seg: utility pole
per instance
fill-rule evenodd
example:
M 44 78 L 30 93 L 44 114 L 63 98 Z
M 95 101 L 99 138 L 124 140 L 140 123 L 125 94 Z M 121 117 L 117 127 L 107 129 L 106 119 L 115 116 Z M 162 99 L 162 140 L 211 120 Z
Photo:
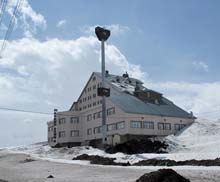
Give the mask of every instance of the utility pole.
M 101 88 L 98 88 L 98 96 L 102 96 L 102 144 L 105 145 L 107 141 L 107 134 L 106 117 L 106 97 L 110 96 L 110 89 L 105 88 L 105 77 L 106 73 L 105 68 L 105 41 L 109 38 L 110 34 L 110 31 L 106 29 L 100 27 L 96 27 L 95 30 L 96 35 L 99 41 L 101 41 L 101 62 L 102 80 L 102 84 Z

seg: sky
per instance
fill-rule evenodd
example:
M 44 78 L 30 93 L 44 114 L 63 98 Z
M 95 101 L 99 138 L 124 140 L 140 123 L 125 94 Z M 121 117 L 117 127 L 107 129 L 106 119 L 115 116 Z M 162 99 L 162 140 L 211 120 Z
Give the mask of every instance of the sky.
M 0 65 L 0 108 L 3 107 L 53 113 L 54 108 L 61 110 L 67 110 L 78 97 L 87 80 L 93 71 L 100 71 L 100 43 L 95 36 L 94 31 L 95 25 L 103 26 L 111 30 L 111 34 L 106 46 L 106 68 L 112 74 L 121 74 L 127 71 L 131 76 L 142 80 L 147 88 L 155 89 L 181 107 L 188 111 L 192 111 L 197 116 L 212 119 L 220 119 L 220 63 L 218 59 L 220 55 L 220 13 L 219 9 L 220 1 L 197 0 L 191 1 L 170 0 L 166 1 L 160 0 L 122 0 L 118 1 L 96 0 L 91 1 L 81 0 L 73 0 L 59 1 L 49 0 L 45 1 L 23 0 L 22 6 L 16 18 L 15 25 L 10 38 L 1 54 Z M 21 136 L 19 141 L 9 143 L 8 145 L 19 144 L 29 141 L 43 140 L 46 136 L 46 130 L 37 132 L 36 121 L 41 126 L 53 117 L 49 115 L 42 116 L 38 114 L 32 115 L 25 113 L 12 112 L 0 111 L 0 123 L 14 123 L 14 127 L 19 129 L 11 131 L 11 124 L 5 125 L 4 130 L 10 131 L 6 137 L 12 137 L 10 141 Z M 2 23 L 0 27 L 0 46 L 1 46 L 17 0 L 9 0 L 2 18 Z M 36 135 L 22 135 L 22 131 L 27 131 L 27 127 Z M 0 140 L 0 146 L 3 141 Z

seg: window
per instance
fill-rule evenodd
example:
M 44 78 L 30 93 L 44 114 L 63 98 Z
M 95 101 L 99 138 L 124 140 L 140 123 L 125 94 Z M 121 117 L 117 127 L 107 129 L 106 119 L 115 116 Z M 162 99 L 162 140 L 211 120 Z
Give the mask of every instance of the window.
M 111 115 L 115 114 L 115 108 L 113 107 L 108 109 L 107 110 L 107 115 Z
M 123 121 L 116 123 L 116 129 L 124 129 L 125 127 L 125 122 Z
M 92 135 L 92 129 L 90 128 L 88 129 L 87 130 L 87 135 Z
M 102 117 L 102 111 L 98 112 L 93 114 L 93 119 L 97 119 Z
M 158 123 L 158 129 L 160 130 L 164 130 L 164 123 Z
M 71 117 L 71 118 L 70 122 L 73 123 L 79 123 L 79 118 L 77 117 Z
M 181 130 L 180 125 L 181 124 L 174 124 L 174 129 L 177 131 Z
M 65 137 L 65 131 L 60 131 L 59 134 L 59 138 L 61 138 Z
M 93 90 L 97 89 L 96 88 L 96 85 L 93 85 Z
M 110 124 L 108 125 L 107 126 L 107 131 L 112 131 L 116 129 L 116 125 L 114 124 Z
M 96 77 L 93 77 L 93 81 L 97 80 L 96 79 Z
M 181 129 L 187 126 L 186 125 L 186 124 L 181 124 Z
M 91 87 L 88 87 L 87 91 L 89 91 L 87 92 L 91 91 Z
M 53 131 L 53 125 L 52 127 L 48 127 L 48 131 L 51 132 L 49 131 Z
M 174 128 L 177 132 L 178 131 L 185 127 L 187 125 L 183 124 L 174 124 Z
M 94 92 L 93 97 L 94 98 L 96 98 L 96 94 Z
M 72 130 L 71 133 L 71 137 L 75 137 L 79 136 L 79 130 Z
M 171 130 L 171 123 L 165 123 L 164 126 L 164 130 Z
M 150 129 L 154 129 L 154 122 L 144 121 L 143 124 L 143 128 Z
M 96 106 L 96 102 L 93 102 L 93 106 Z
M 131 121 L 131 128 L 141 128 L 141 121 Z
M 65 124 L 65 118 L 60 118 L 59 120 L 59 124 Z
M 99 127 L 95 127 L 94 130 L 94 134 L 101 133 L 101 126 Z
M 87 121 L 91 121 L 92 119 L 92 114 L 88 114 L 90 115 L 87 115 Z

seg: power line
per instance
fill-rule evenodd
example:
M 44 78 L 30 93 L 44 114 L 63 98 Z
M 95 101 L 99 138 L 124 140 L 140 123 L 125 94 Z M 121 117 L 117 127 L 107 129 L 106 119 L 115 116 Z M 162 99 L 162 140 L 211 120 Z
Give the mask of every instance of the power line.
M 196 113 L 199 115 L 213 114 L 217 112 L 220 112 L 220 109 L 219 109 L 217 110 L 216 110 L 204 112 Z
M 5 110 L 9 111 L 22 112 L 29 113 L 40 114 L 49 115 L 53 115 L 53 113 L 50 113 L 37 111 L 25 110 L 12 108 L 0 107 L 0 110 Z
M 23 2 L 23 0 L 18 0 L 16 5 L 14 9 L 14 11 L 9 24 L 7 31 L 4 38 L 0 52 L 0 59 L 2 55 L 2 54 L 6 47 L 6 43 L 8 43 L 5 41 L 8 41 L 10 37 L 13 30 L 16 18 L 21 7 Z
M 4 15 L 7 3 L 7 0 L 1 0 L 0 14 L 0 26 L 1 26 L 3 18 L 3 14 Z

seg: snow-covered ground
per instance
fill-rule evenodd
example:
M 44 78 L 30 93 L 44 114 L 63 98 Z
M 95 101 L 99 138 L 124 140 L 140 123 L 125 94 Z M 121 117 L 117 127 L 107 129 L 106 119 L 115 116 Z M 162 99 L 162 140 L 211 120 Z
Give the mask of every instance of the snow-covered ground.
M 178 161 L 182 160 L 197 159 L 197 160 L 204 159 L 214 159 L 220 157 L 220 121 L 212 121 L 203 119 L 199 119 L 189 127 L 182 131 L 176 136 L 172 135 L 167 137 L 165 139 L 170 146 L 167 154 L 143 154 L 129 155 L 121 153 L 112 154 L 108 154 L 101 150 L 90 147 L 84 147 L 62 148 L 52 148 L 48 145 L 38 144 L 16 147 L 12 147 L 1 149 L 8 152 L 28 154 L 36 158 L 60 162 L 75 163 L 80 161 L 71 161 L 72 158 L 82 154 L 97 155 L 107 157 L 116 158 L 116 162 L 127 162 L 134 163 L 139 161 L 148 159 L 152 158 L 165 159 L 172 159 Z M 88 162 L 82 162 L 82 164 L 88 164 Z

